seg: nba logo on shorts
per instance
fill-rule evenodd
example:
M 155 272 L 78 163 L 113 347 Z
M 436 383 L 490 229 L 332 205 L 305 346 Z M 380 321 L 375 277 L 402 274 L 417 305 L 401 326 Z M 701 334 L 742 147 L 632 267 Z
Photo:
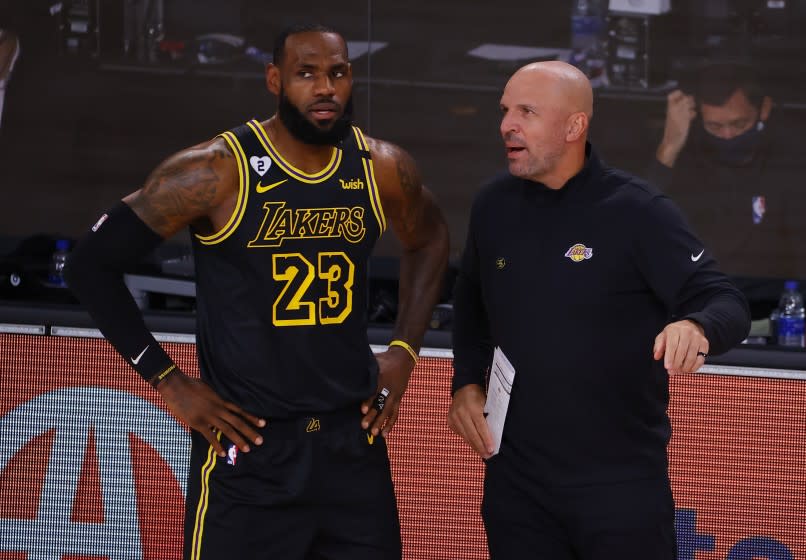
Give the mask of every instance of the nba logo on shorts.
M 227 450 L 227 464 L 234 466 L 237 461 L 238 449 L 235 444 L 231 444 Z
M 766 211 L 766 200 L 765 196 L 752 196 L 752 215 L 753 223 L 757 224 L 761 223 L 763 218 Z

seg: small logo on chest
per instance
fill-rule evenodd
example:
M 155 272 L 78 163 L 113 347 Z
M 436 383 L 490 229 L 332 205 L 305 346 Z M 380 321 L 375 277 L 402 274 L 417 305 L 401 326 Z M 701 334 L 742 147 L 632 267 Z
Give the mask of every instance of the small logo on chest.
M 569 248 L 566 252 L 564 256 L 569 258 L 574 262 L 580 262 L 592 258 L 593 254 L 593 249 L 587 247 L 581 243 L 576 243 Z
M 364 185 L 363 181 L 359 178 L 354 178 L 356 179 L 351 179 L 346 181 L 342 179 L 339 179 L 340 184 L 342 189 L 349 190 L 360 190 L 364 189 Z
M 271 166 L 271 159 L 267 156 L 258 157 L 256 156 L 252 156 L 249 161 L 252 167 L 261 177 L 264 176 Z

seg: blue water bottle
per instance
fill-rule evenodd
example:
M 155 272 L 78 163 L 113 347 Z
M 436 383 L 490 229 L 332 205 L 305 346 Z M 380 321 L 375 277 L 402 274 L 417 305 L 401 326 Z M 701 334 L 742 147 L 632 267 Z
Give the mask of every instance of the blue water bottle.
M 797 281 L 790 280 L 785 282 L 785 287 L 780 299 L 779 305 L 778 332 L 778 343 L 781 346 L 798 347 L 804 347 L 804 318 L 805 316 L 803 296 L 798 290 L 799 285 Z

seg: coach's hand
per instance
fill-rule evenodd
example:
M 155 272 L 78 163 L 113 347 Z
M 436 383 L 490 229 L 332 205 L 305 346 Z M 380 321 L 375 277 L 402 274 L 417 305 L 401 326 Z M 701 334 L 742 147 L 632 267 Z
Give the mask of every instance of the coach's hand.
M 370 430 L 373 435 L 380 433 L 385 437 L 389 434 L 397 420 L 401 401 L 406 389 L 415 364 L 408 352 L 402 348 L 394 346 L 383 352 L 375 355 L 379 366 L 378 388 L 374 395 L 362 403 L 361 410 L 364 415 L 362 422 L 362 427 Z M 384 389 L 388 390 L 388 395 L 383 396 Z
M 479 456 L 485 459 L 491 457 L 494 449 L 493 439 L 484 415 L 484 407 L 486 399 L 482 386 L 475 384 L 468 384 L 455 391 L 448 415 L 448 427 L 466 441 Z
M 654 359 L 659 360 L 663 357 L 665 367 L 669 374 L 691 373 L 696 371 L 703 366 L 709 350 L 709 342 L 705 336 L 702 326 L 690 320 L 683 320 L 668 324 L 661 333 L 656 337 L 653 352 Z
M 254 428 L 266 426 L 266 421 L 249 414 L 236 405 L 220 398 L 205 382 L 188 376 L 178 370 L 158 383 L 157 388 L 171 412 L 189 426 L 202 434 L 210 443 L 218 455 L 224 457 L 226 453 L 216 434 L 219 430 L 243 452 L 249 452 L 249 442 L 259 445 L 263 444 L 263 439 Z

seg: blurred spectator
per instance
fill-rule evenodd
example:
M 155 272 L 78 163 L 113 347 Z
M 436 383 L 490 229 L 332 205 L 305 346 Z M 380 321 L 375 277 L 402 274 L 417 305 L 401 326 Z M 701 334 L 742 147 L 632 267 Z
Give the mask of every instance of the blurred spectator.
M 742 63 L 713 63 L 700 67 L 691 90 L 675 90 L 668 95 L 665 127 L 662 140 L 647 173 L 647 178 L 670 195 L 681 207 L 694 228 L 725 271 L 738 276 L 806 277 L 806 223 L 804 211 L 806 195 L 800 184 L 804 169 L 804 153 L 798 132 L 773 101 L 767 86 L 759 81 L 753 67 Z
M 57 16 L 63 3 L 43 0 L 0 0 L 0 124 L 2 124 L 4 114 L 8 114 L 9 100 L 7 94 L 11 77 L 20 73 L 20 62 L 29 58 L 37 58 L 47 50 L 51 50 L 55 55 L 58 20 Z

